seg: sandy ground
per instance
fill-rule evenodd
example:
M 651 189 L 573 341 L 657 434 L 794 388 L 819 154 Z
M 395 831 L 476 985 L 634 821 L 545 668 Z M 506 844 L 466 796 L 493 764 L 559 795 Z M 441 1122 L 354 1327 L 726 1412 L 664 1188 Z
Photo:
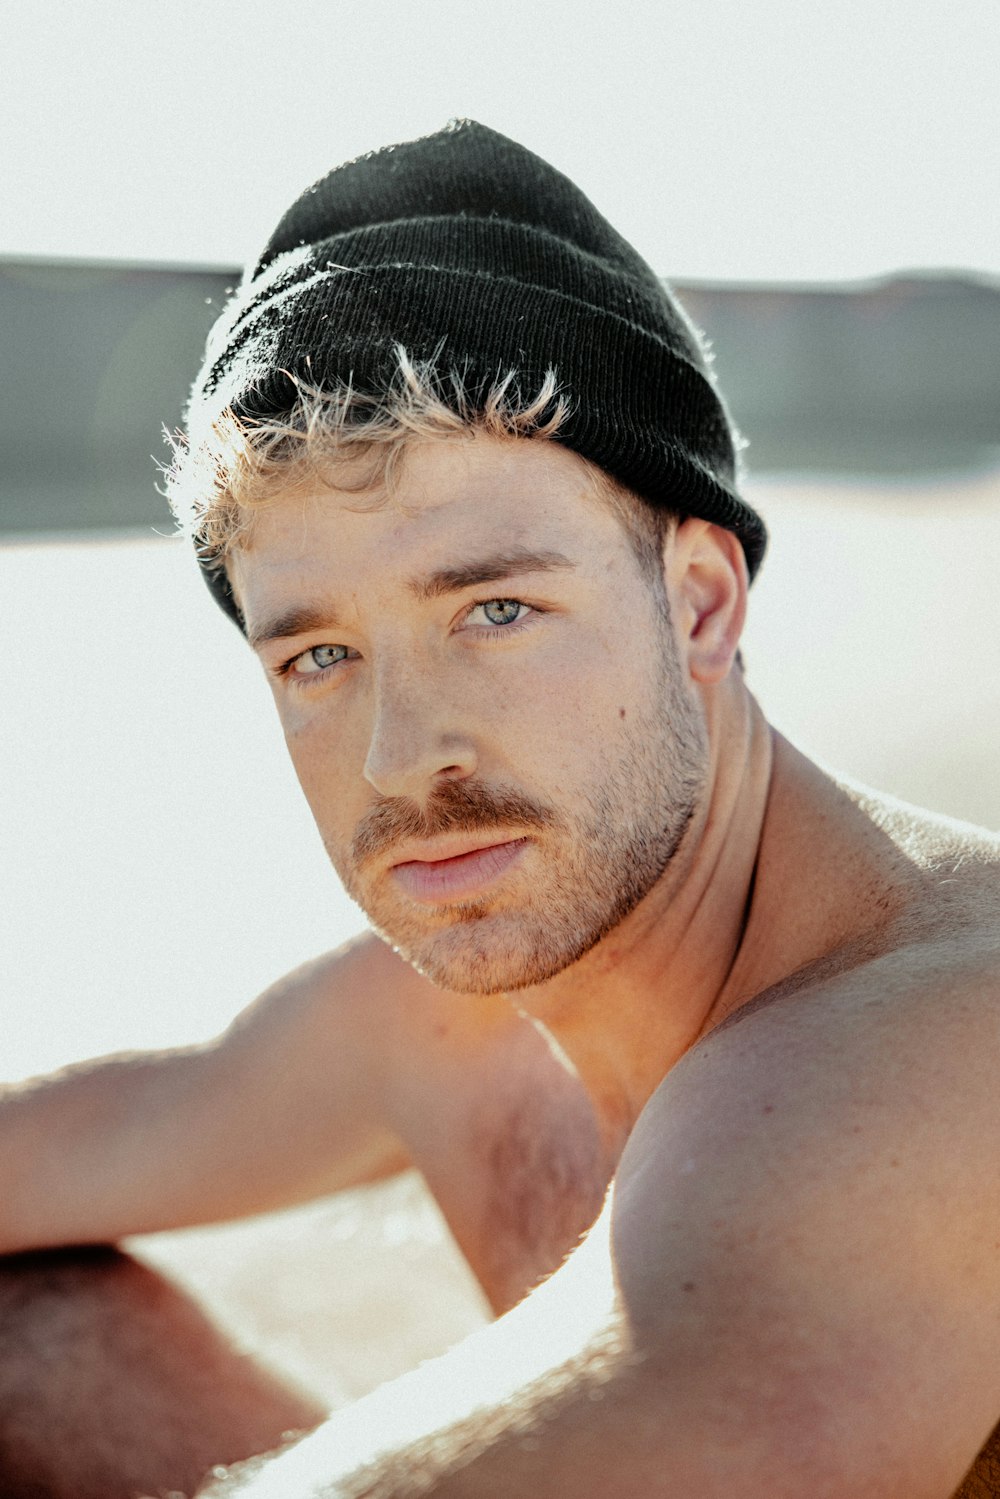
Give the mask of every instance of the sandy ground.
M 263 683 L 237 632 L 218 616 L 180 543 L 154 538 L 22 543 L 0 550 L 2 866 L 0 878 L 0 972 L 4 973 L 2 1073 L 12 1080 L 77 1058 L 130 1047 L 174 1044 L 212 1034 L 274 976 L 364 925 L 330 873 L 287 763 Z M 904 487 L 783 481 L 756 485 L 751 493 L 772 526 L 772 550 L 754 594 L 745 647 L 749 679 L 773 721 L 808 752 L 898 795 L 995 828 L 1000 826 L 1000 478 L 999 472 Z M 411 1177 L 257 1222 L 147 1239 L 140 1250 L 202 1293 L 252 1346 L 273 1345 L 286 1367 L 339 1403 L 448 1344 L 483 1319 L 484 1306 L 421 1183 Z
M 131 1241 L 128 1248 L 193 1291 L 248 1351 L 258 1354 L 336 1407 L 450 1347 L 492 1315 L 418 1173 L 408 1171 L 402 1177 L 282 1213 L 242 1223 L 149 1236 Z

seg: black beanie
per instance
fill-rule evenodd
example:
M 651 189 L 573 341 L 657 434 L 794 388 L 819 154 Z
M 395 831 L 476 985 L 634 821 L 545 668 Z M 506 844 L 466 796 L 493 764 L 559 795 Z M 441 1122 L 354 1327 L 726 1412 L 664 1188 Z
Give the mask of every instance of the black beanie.
M 294 202 L 214 328 L 188 410 L 191 445 L 226 408 L 249 421 L 287 414 L 296 396 L 295 378 L 323 388 L 349 380 L 357 390 L 380 395 L 398 375 L 397 345 L 417 364 L 430 362 L 441 377 L 440 395 L 448 400 L 447 374 L 458 371 L 467 392 L 484 391 L 513 369 L 517 391 L 531 401 L 552 368 L 571 409 L 555 437 L 651 503 L 717 523 L 738 534 L 753 578 L 767 545 L 763 521 L 737 494 L 734 434 L 696 331 L 649 266 L 566 177 L 524 147 L 473 121 L 461 120 L 428 137 L 376 151 L 335 169 Z M 205 577 L 222 607 L 240 623 L 223 567 L 207 561 Z

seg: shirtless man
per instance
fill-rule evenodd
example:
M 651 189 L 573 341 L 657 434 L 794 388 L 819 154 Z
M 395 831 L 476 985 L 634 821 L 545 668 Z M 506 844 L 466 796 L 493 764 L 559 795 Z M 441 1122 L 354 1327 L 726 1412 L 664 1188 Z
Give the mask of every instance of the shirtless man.
M 174 487 L 192 522 L 208 583 L 261 658 L 303 788 L 333 862 L 378 932 L 282 980 L 211 1046 L 88 1064 L 3 1099 L 6 1157 L 32 1166 L 4 1187 L 3 1249 L 111 1243 L 124 1235 L 258 1212 L 418 1166 L 499 1317 L 456 1349 L 332 1416 L 234 1357 L 194 1309 L 114 1250 L 21 1258 L 3 1280 L 3 1492 L 88 1497 L 195 1487 L 209 1468 L 276 1448 L 287 1428 L 317 1430 L 283 1452 L 233 1469 L 212 1494 L 544 1499 L 929 1499 L 1000 1493 L 987 1440 L 1000 1410 L 1000 1106 L 1000 840 L 822 773 L 768 727 L 746 686 L 737 653 L 748 585 L 764 548 L 763 526 L 735 490 L 732 435 L 697 338 L 640 260 L 566 179 L 512 143 L 470 122 L 341 168 L 294 204 L 212 337 Z

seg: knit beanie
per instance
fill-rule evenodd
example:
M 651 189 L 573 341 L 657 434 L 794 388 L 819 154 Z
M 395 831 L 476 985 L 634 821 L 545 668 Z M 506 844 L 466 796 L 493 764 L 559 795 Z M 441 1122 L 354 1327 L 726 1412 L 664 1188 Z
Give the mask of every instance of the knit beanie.
M 734 433 L 699 336 L 655 273 L 570 180 L 527 149 L 475 121 L 460 120 L 427 137 L 382 149 L 341 165 L 304 192 L 288 210 L 215 327 L 187 411 L 191 445 L 226 408 L 250 422 L 285 415 L 294 403 L 297 379 L 324 388 L 349 380 L 356 390 L 378 395 L 393 385 L 401 344 L 414 364 L 430 363 L 440 377 L 439 395 L 447 402 L 450 372 L 459 372 L 466 392 L 486 392 L 498 377 L 516 371 L 516 391 L 532 401 L 551 368 L 571 409 L 555 437 L 653 505 L 712 521 L 737 533 L 753 578 L 767 545 L 763 521 L 738 495 Z M 206 561 L 205 577 L 222 607 L 240 623 L 223 567 Z

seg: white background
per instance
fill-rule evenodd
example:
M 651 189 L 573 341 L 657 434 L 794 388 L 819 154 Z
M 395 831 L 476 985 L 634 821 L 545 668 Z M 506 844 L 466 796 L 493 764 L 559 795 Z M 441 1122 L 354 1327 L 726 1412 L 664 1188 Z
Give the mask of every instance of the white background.
M 843 0 L 822 7 L 795 0 L 633 0 L 627 5 L 588 4 L 585 0 L 422 0 L 162 0 L 146 5 L 109 0 L 2 0 L 0 252 L 241 264 L 264 241 L 292 195 L 338 162 L 380 145 L 432 131 L 454 116 L 470 115 L 518 139 L 568 172 L 663 275 L 796 280 L 856 276 L 915 266 L 1000 270 L 998 211 L 1000 116 L 1000 9 L 995 0 Z

